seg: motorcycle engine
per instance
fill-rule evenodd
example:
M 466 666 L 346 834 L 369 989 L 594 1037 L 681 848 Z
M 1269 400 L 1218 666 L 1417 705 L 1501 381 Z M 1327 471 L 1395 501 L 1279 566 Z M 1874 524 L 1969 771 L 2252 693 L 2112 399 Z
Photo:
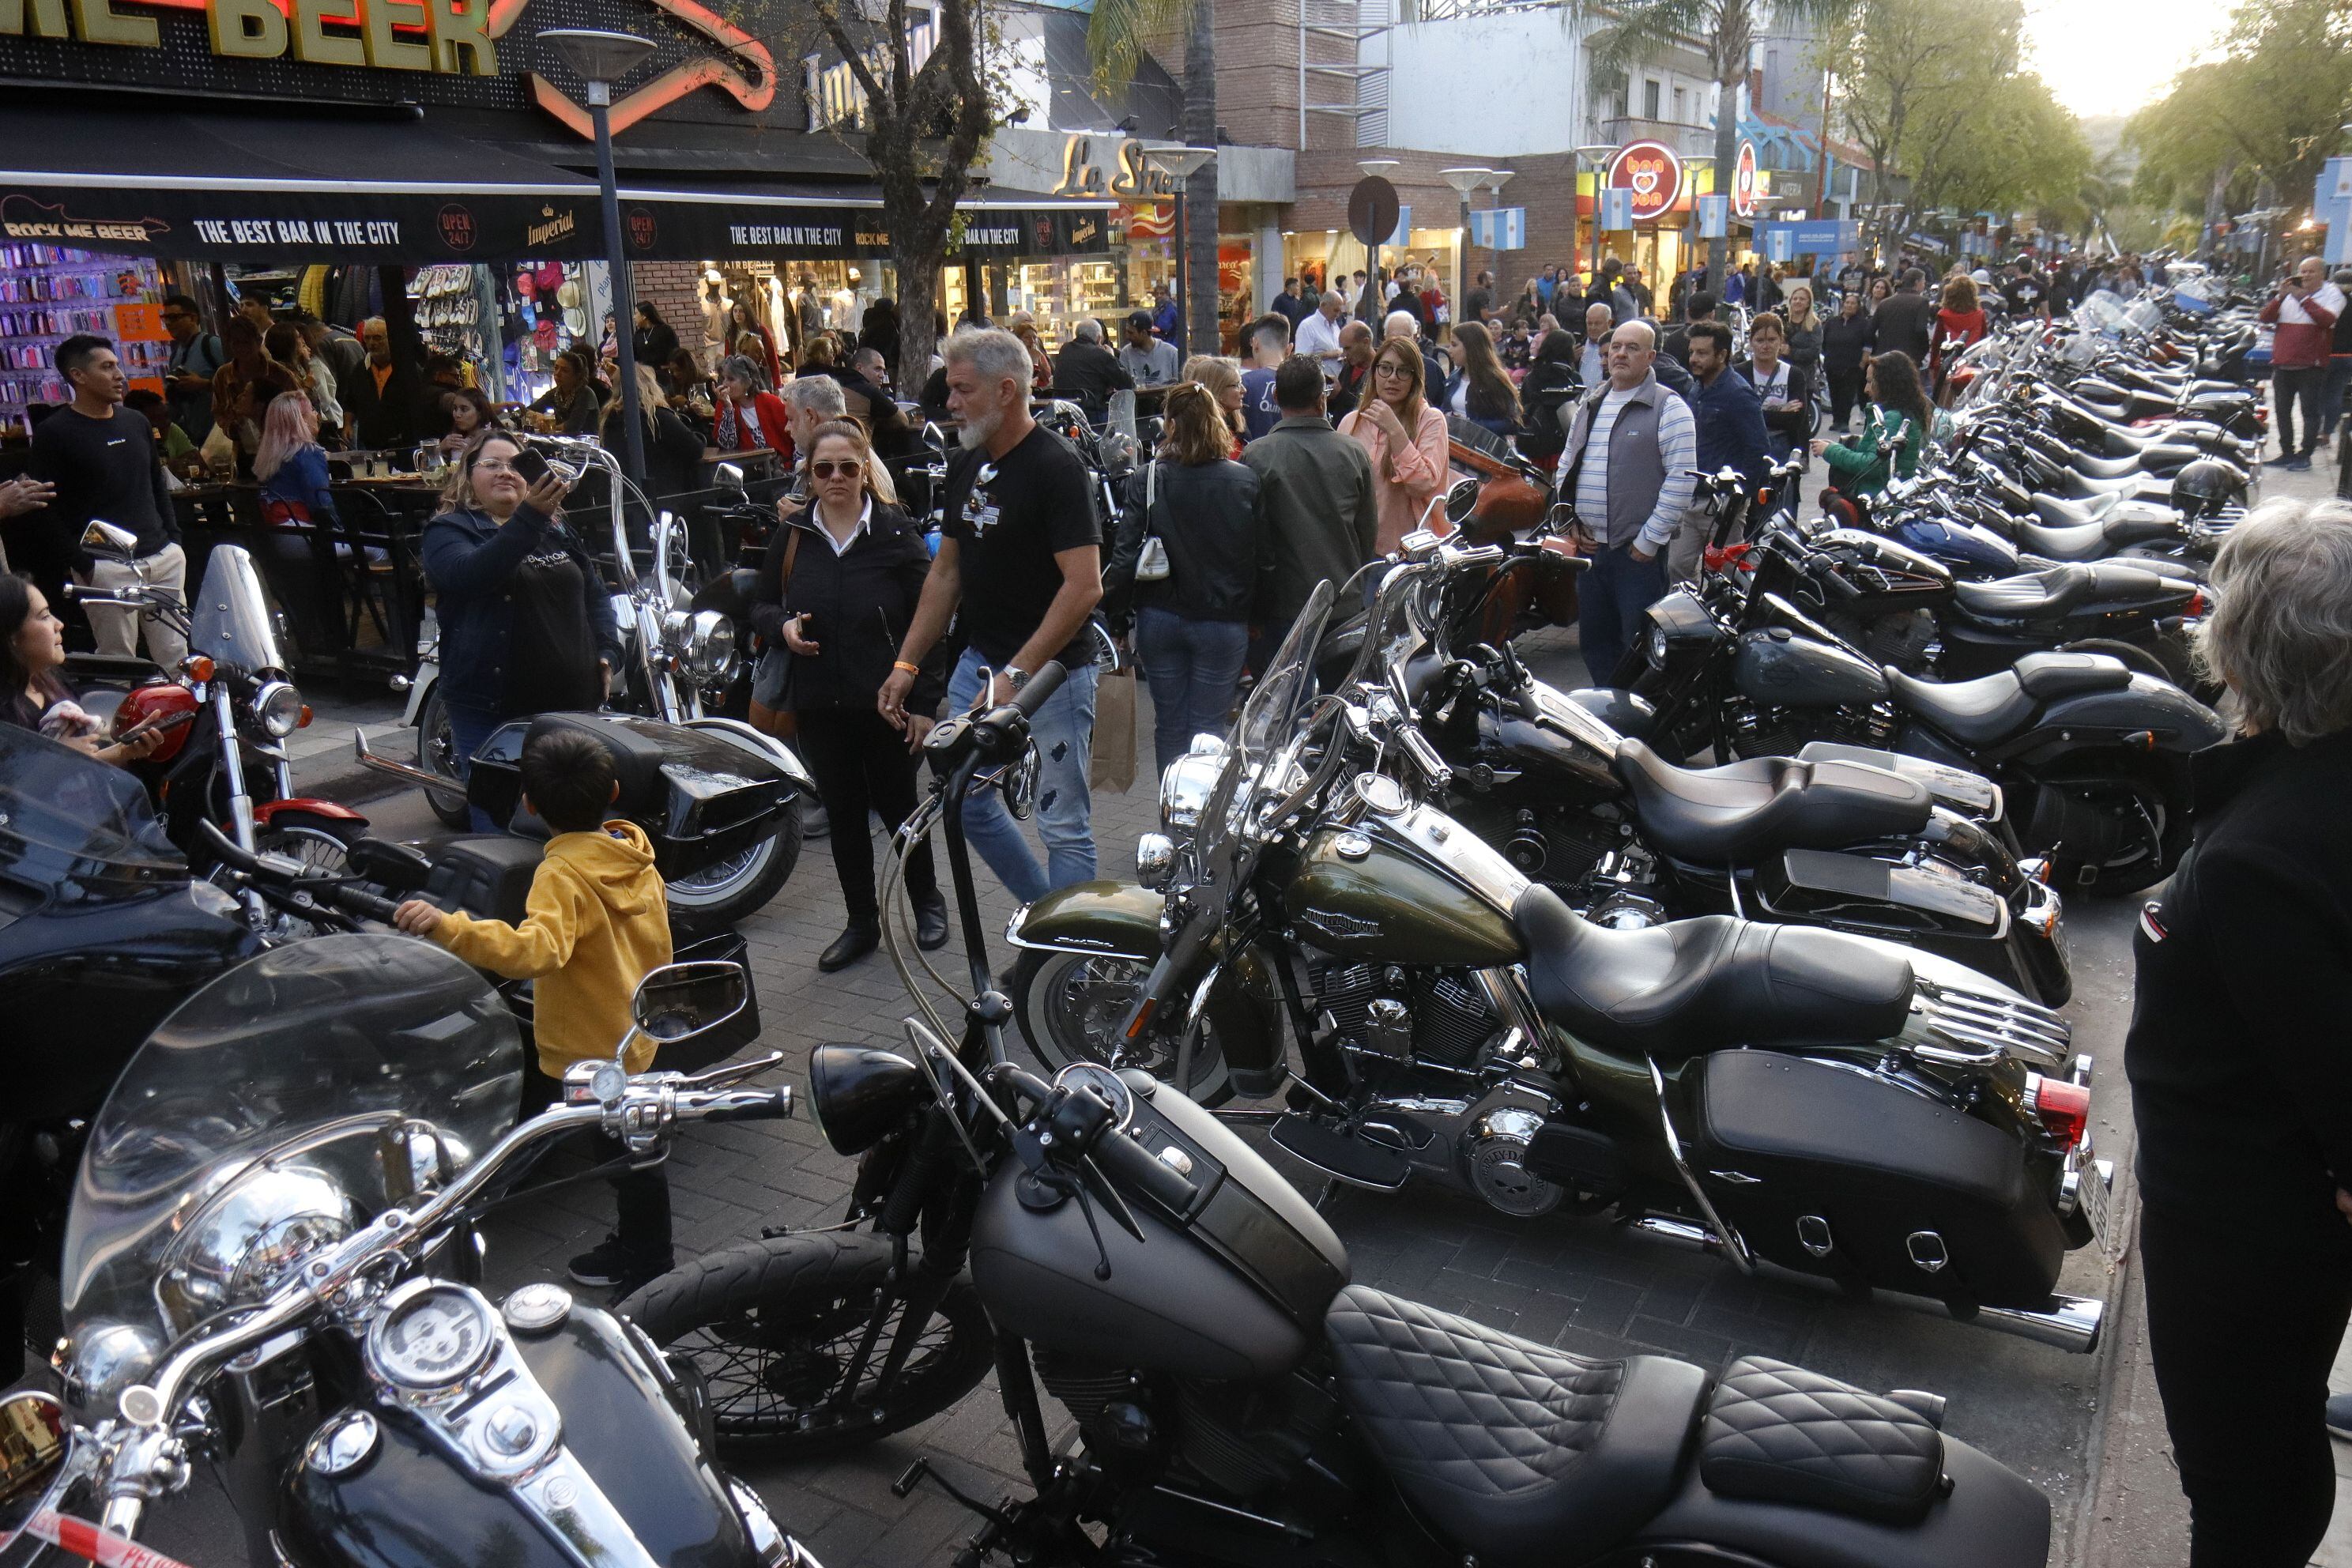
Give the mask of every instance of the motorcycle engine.
M 1367 1054 L 1400 1059 L 1408 1057 L 1470 1071 L 1502 1026 L 1480 983 L 1467 971 L 1407 971 L 1392 966 L 1315 962 L 1309 964 L 1317 1013 L 1328 1012 L 1343 1041 Z
M 1790 709 L 1733 704 L 1725 717 L 1726 731 L 1736 755 L 1741 759 L 1794 754 L 1807 743 L 1818 741 L 1884 750 L 1893 733 L 1893 716 L 1882 707 L 1868 709 Z

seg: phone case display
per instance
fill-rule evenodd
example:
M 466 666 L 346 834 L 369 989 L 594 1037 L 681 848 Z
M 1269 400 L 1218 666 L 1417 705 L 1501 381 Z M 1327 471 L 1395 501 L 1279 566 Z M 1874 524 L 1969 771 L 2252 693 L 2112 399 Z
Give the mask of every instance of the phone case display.
M 589 331 L 587 289 L 581 263 L 522 261 L 499 270 L 496 299 L 504 339 L 502 356 L 509 401 L 528 404 L 552 386 L 554 360 L 564 349 L 583 342 L 592 353 L 596 346 Z
M 118 305 L 149 306 L 161 296 L 162 281 L 154 260 L 31 244 L 0 245 L 0 408 L 14 414 L 32 403 L 68 402 L 72 393 L 54 368 L 55 349 L 68 336 L 89 331 L 116 340 L 118 353 L 133 384 L 158 389 L 170 346 L 152 308 L 125 319 Z

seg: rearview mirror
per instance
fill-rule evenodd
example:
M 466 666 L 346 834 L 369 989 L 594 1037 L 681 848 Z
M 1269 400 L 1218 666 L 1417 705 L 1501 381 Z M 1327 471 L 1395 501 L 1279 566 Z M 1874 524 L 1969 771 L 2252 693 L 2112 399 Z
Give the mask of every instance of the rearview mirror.
M 49 1501 L 70 1448 L 71 1428 L 62 1404 L 46 1392 L 29 1391 L 14 1394 L 0 1404 L 0 1540 L 14 1537 Z
M 1478 500 L 1482 482 L 1475 478 L 1465 478 L 1456 482 L 1448 492 L 1444 505 L 1445 517 L 1458 524 L 1469 517 Z
M 660 1043 L 688 1040 L 731 1020 L 749 1004 L 749 980 L 740 963 L 713 960 L 674 963 L 653 970 L 640 982 L 632 1004 L 636 1030 Z
M 138 540 L 132 531 L 100 520 L 93 520 L 86 525 L 80 539 L 81 547 L 92 553 L 127 561 L 136 559 Z
M 739 465 L 730 462 L 722 462 L 717 466 L 714 474 L 714 481 L 717 488 L 740 497 L 746 494 L 745 472 Z

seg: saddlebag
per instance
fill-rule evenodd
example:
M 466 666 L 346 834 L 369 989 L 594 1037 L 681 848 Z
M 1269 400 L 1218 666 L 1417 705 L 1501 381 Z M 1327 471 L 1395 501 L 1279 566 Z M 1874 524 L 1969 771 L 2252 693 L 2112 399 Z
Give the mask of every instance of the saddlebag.
M 477 752 L 467 791 L 469 802 L 514 832 L 547 837 L 547 826 L 520 807 L 520 758 L 527 741 L 550 731 L 569 730 L 590 733 L 603 742 L 614 760 L 619 793 L 612 813 L 635 822 L 646 832 L 665 881 L 691 876 L 744 852 L 774 832 L 799 793 L 798 784 L 775 762 L 714 732 L 633 715 L 567 712 L 544 714 L 502 726 Z
M 2047 1305 L 2066 1252 L 2064 1230 L 2047 1194 L 2036 1189 L 2020 1140 L 2002 1130 L 1870 1073 L 1783 1054 L 1743 1049 L 1709 1054 L 1681 1074 L 1682 1104 L 1675 1118 L 1691 1169 L 1718 1212 L 1760 1258 L 1794 1270 L 1957 1303 L 2037 1309 Z
M 1994 940 L 2007 933 L 2010 911 L 1998 894 L 1983 887 L 1927 870 L 1896 865 L 1865 855 L 1807 849 L 1790 849 L 1758 867 L 1755 886 L 1763 909 L 1777 919 L 1894 935 L 1898 940 L 1928 932 Z

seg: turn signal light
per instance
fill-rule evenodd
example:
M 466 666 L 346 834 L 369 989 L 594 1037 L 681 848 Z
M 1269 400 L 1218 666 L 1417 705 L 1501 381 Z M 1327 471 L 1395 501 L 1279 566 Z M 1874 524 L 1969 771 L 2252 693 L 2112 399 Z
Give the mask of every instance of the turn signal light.
M 183 666 L 184 672 L 193 680 L 199 683 L 209 682 L 215 677 L 215 661 L 206 656 L 197 655 L 184 658 Z
M 2090 1097 L 2089 1087 L 2029 1073 L 2024 1098 L 2025 1104 L 2063 1148 L 2070 1149 L 2081 1142 L 2087 1131 Z
M 313 711 L 310 706 L 306 703 L 300 707 L 297 728 L 308 728 L 313 721 Z
M 2210 605 L 2201 587 L 2193 591 L 2182 612 L 2184 618 L 2195 619 L 2203 617 L 2209 614 Z

